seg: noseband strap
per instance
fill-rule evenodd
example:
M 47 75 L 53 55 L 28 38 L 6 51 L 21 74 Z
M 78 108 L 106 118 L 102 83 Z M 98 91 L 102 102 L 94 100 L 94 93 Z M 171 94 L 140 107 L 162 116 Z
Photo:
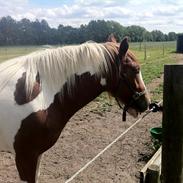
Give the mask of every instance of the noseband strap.
M 137 102 L 141 96 L 145 95 L 146 91 L 147 90 L 141 91 L 143 92 L 138 92 L 134 90 L 134 89 L 131 85 L 129 81 L 124 74 L 121 76 L 120 75 L 118 87 L 119 89 L 120 83 L 121 80 L 125 81 L 125 82 L 128 87 L 132 92 L 133 94 L 131 99 L 130 102 L 123 107 L 122 106 L 119 101 L 117 97 L 115 97 L 116 100 L 119 106 L 119 107 L 123 109 L 123 115 L 122 117 L 123 121 L 126 121 L 126 113 L 129 108 L 133 103 L 137 103 Z
M 146 91 L 145 89 L 144 91 L 140 92 L 135 92 L 133 96 L 132 97 L 135 101 L 139 99 L 141 96 L 145 95 Z

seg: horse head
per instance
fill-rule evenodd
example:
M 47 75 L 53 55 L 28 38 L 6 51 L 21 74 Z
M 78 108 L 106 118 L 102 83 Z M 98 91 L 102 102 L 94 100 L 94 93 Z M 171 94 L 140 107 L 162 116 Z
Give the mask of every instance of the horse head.
M 123 120 L 125 121 L 126 111 L 130 114 L 135 117 L 137 117 L 139 113 L 143 112 L 148 109 L 149 103 L 150 103 L 150 99 L 143 80 L 140 68 L 140 65 L 136 57 L 129 49 L 128 39 L 127 37 L 123 39 L 121 43 L 117 45 L 114 41 L 115 46 L 116 44 L 118 49 L 117 55 L 115 58 L 115 62 L 117 70 L 116 83 L 115 81 L 116 85 L 115 87 L 111 93 L 116 99 L 119 105 L 124 104 L 124 116 Z

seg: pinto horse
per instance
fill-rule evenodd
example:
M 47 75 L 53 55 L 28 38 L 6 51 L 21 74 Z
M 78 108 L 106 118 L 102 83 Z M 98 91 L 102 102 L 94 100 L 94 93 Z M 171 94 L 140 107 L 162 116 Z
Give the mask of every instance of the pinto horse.
M 77 46 L 69 46 L 39 51 L 31 54 L 6 61 L 0 65 L 0 150 L 8 151 L 16 154 L 15 155 L 16 166 L 22 182 L 33 183 L 38 182 L 39 168 L 40 157 L 44 152 L 54 145 L 61 133 L 64 127 L 74 113 L 91 101 L 104 91 L 108 92 L 117 99 L 119 103 L 125 104 L 125 110 L 134 116 L 137 116 L 139 112 L 145 111 L 149 105 L 149 98 L 141 75 L 139 63 L 133 53 L 128 48 L 129 46 L 127 38 L 124 38 L 120 45 L 114 41 L 101 44 L 95 43 L 87 43 Z

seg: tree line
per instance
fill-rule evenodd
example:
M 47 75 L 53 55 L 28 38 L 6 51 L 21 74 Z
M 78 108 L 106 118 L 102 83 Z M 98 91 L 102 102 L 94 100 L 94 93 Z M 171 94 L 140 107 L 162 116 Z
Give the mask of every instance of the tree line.
M 92 40 L 96 42 L 105 42 L 108 36 L 112 33 L 116 36 L 118 40 L 121 40 L 124 36 L 128 36 L 132 42 L 153 41 L 172 41 L 176 40 L 177 34 L 174 32 L 170 32 L 166 34 L 158 30 L 154 30 L 150 32 L 143 27 L 134 25 L 126 27 L 115 21 L 95 20 L 90 21 L 88 24 L 84 25 L 83 24 L 77 28 L 70 26 L 65 26 L 61 24 L 56 28 L 50 27 L 46 20 L 40 20 L 30 21 L 29 19 L 25 18 L 19 21 L 14 20 L 12 17 L 8 16 L 0 18 L 0 45 L 32 45 L 55 44 L 76 44 L 85 42 L 89 40 Z

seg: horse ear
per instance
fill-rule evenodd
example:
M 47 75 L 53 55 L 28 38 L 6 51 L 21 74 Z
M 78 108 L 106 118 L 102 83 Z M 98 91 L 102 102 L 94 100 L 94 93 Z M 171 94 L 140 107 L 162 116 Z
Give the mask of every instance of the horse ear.
M 129 37 L 125 37 L 122 41 L 119 48 L 119 58 L 121 59 L 125 57 L 129 47 L 128 38 Z
M 117 40 L 113 33 L 111 33 L 108 37 L 107 41 L 110 42 L 117 43 Z

